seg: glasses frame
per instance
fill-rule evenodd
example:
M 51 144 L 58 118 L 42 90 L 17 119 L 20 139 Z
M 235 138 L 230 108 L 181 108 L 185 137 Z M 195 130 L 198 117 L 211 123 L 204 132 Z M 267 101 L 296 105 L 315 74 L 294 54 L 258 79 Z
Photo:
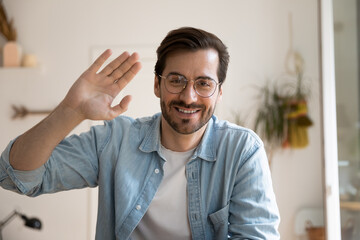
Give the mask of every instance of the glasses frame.
M 214 79 L 210 78 L 208 79 L 214 82 L 215 82 L 216 86 L 214 89 L 214 91 L 208 96 L 204 96 L 200 95 L 195 86 L 195 82 L 200 79 L 188 79 L 184 76 L 180 74 L 171 74 L 173 75 L 177 75 L 181 76 L 185 79 L 186 83 L 183 88 L 180 92 L 172 92 L 168 90 L 166 82 L 165 84 L 164 82 L 165 88 L 169 93 L 174 94 L 180 94 L 187 86 L 190 81 L 194 82 L 193 87 L 197 95 L 203 98 L 209 98 L 215 94 L 217 87 L 221 84 L 214 80 Z M 163 76 L 159 74 L 155 73 L 157 76 L 166 81 L 167 77 Z

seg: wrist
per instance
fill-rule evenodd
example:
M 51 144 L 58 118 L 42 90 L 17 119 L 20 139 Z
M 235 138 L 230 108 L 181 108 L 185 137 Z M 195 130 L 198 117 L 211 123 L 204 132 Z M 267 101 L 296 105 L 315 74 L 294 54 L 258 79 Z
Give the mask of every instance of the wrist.
M 78 110 L 69 105 L 64 101 L 63 101 L 55 108 L 54 112 L 56 112 L 56 114 L 63 115 L 63 117 L 71 121 L 75 122 L 80 123 L 84 120 L 86 120 L 86 117 Z
M 50 122 L 57 122 L 62 125 L 64 130 L 67 131 L 71 131 L 78 125 L 83 121 L 85 120 L 85 117 L 77 111 L 69 106 L 64 102 L 61 102 L 54 110 L 49 116 L 49 118 L 54 119 Z

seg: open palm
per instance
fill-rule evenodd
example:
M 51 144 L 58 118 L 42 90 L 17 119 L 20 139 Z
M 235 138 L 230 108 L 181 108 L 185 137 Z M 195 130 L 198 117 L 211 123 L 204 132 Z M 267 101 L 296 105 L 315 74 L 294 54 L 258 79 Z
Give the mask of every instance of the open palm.
M 139 55 L 135 53 L 131 55 L 126 52 L 123 53 L 118 57 L 106 66 L 99 72 L 98 71 L 111 54 L 111 50 L 105 50 L 95 61 L 79 78 L 73 85 L 63 101 L 63 104 L 65 104 L 76 112 L 82 119 L 101 120 L 110 120 L 114 118 L 127 110 L 131 97 L 126 95 L 120 102 L 113 107 L 112 104 L 115 98 L 120 92 L 135 76 L 142 67 L 139 61 Z

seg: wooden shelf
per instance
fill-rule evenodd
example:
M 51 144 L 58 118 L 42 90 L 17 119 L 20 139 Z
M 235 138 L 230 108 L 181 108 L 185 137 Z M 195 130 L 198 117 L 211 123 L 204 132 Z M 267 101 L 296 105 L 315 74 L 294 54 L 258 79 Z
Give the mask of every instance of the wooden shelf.
M 342 201 L 340 201 L 340 208 L 343 209 L 355 211 L 360 211 L 360 202 Z

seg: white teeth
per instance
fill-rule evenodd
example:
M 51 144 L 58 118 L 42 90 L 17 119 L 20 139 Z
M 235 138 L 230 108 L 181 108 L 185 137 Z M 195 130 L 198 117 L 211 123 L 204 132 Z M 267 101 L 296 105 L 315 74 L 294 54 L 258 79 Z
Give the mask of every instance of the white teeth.
M 191 110 L 193 111 L 181 109 L 180 108 L 178 109 L 179 111 L 180 112 L 188 114 L 191 114 L 196 112 L 196 110 Z

